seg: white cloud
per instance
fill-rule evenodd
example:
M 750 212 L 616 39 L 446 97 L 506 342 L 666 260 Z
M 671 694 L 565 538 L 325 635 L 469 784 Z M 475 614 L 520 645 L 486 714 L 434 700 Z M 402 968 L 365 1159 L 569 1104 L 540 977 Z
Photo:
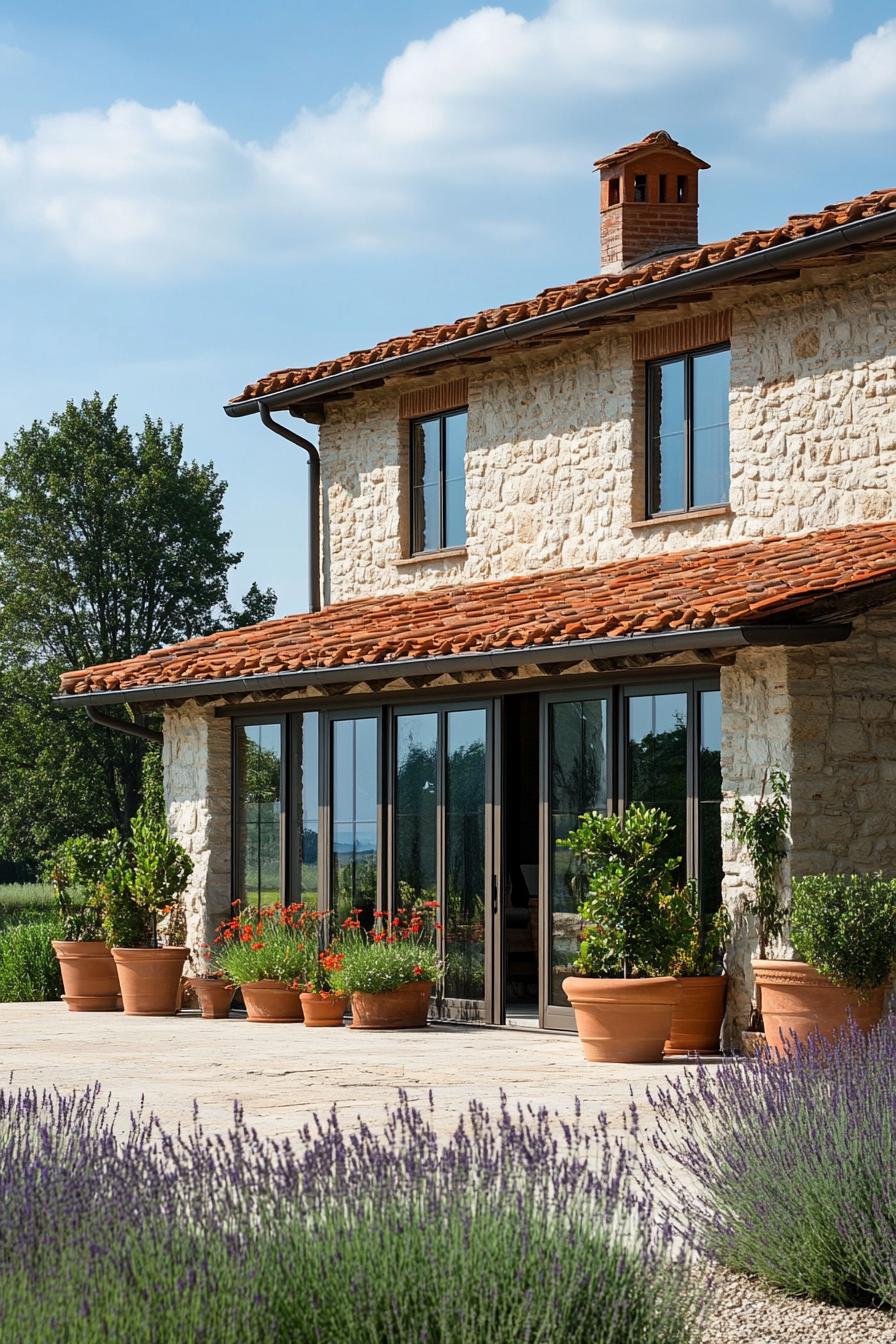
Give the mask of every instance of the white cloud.
M 269 256 L 312 247 L 381 248 L 437 239 L 446 227 L 509 236 L 520 231 L 519 192 L 545 190 L 562 178 L 588 172 L 589 157 L 656 127 L 647 108 L 673 100 L 678 112 L 724 84 L 732 69 L 743 69 L 748 42 L 737 25 L 694 12 L 689 20 L 659 0 L 623 7 L 611 0 L 552 0 L 542 15 L 531 20 L 499 7 L 485 7 L 408 47 L 387 65 L 378 89 L 353 88 L 322 110 L 306 109 L 269 145 L 241 142 L 213 123 L 191 102 L 157 109 L 126 100 L 107 108 L 44 117 L 25 140 L 0 139 L 0 222 L 29 254 L 62 256 L 86 267 L 145 275 L 209 264 L 240 253 Z
M 828 63 L 798 76 L 784 95 L 770 110 L 767 121 L 768 128 L 782 133 L 841 134 L 846 135 L 896 130 L 896 19 L 892 19 L 855 43 L 847 59 Z

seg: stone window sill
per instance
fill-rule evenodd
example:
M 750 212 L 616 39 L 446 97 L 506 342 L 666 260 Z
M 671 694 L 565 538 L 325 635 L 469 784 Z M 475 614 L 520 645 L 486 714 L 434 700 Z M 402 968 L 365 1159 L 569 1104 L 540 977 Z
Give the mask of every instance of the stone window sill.
M 635 521 L 629 524 L 630 529 L 641 529 L 671 524 L 679 525 L 683 523 L 702 521 L 708 519 L 733 516 L 733 511 L 729 505 L 722 505 L 675 513 L 668 513 L 645 519 Z
M 467 559 L 467 546 L 460 546 L 416 553 L 400 559 L 394 563 L 399 567 L 413 566 L 433 561 L 439 561 L 457 559 Z

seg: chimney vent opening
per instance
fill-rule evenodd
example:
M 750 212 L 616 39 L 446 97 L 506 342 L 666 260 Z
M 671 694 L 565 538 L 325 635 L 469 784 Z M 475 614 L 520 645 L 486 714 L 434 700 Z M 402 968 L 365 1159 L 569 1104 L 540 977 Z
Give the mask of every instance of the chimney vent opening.
M 634 174 L 634 181 L 633 199 L 637 202 L 645 202 L 647 199 L 647 178 L 646 174 Z
M 678 175 L 676 186 L 676 199 L 678 203 L 685 203 L 687 200 L 687 179 L 686 175 Z
M 608 183 L 608 205 L 613 206 L 618 205 L 620 201 L 620 181 L 619 177 L 612 177 Z
M 663 173 L 659 175 L 658 184 L 658 188 L 659 202 L 664 204 L 667 200 L 667 174 Z

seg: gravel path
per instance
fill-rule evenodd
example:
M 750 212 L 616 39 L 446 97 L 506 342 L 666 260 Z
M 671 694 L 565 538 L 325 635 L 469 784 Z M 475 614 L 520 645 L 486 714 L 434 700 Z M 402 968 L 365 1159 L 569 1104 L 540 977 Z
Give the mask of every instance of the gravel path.
M 755 1280 L 718 1269 L 714 1274 L 716 1304 L 707 1317 L 701 1337 L 701 1344 L 896 1344 L 896 1313 L 877 1310 L 835 1307 L 808 1300 L 791 1298 Z

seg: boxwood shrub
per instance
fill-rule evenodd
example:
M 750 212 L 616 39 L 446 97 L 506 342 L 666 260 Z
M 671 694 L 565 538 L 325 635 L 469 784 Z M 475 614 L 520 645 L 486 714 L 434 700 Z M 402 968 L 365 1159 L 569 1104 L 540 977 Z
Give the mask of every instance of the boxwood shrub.
M 793 881 L 791 905 L 791 938 L 798 956 L 835 983 L 861 990 L 870 990 L 885 982 L 891 973 L 896 955 L 896 882 L 879 873 L 844 876 L 828 874 L 798 878 Z

